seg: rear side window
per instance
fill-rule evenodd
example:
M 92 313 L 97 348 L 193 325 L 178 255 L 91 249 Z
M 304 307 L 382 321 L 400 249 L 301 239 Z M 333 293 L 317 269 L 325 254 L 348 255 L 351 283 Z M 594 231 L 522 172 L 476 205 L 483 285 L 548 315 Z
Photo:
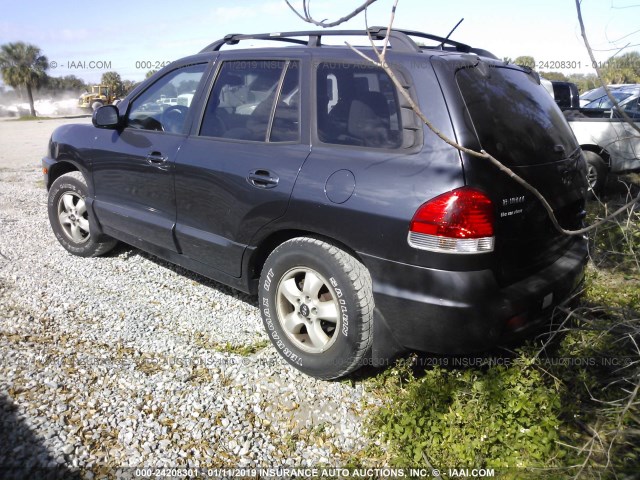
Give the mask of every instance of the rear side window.
M 316 77 L 317 93 L 317 118 L 318 138 L 325 143 L 380 148 L 399 148 L 402 144 L 402 122 L 396 90 L 389 76 L 380 68 L 358 64 L 338 64 L 325 62 L 318 65 Z
M 273 121 L 269 137 L 269 141 L 274 142 L 295 141 L 299 140 L 300 110 L 299 62 L 290 62 L 285 73 L 275 110 Z
M 627 115 L 631 118 L 636 119 L 640 119 L 640 98 L 636 98 L 626 104 L 623 109 Z
M 200 131 L 201 136 L 216 137 L 240 140 L 271 142 L 296 141 L 299 137 L 299 107 L 300 103 L 299 66 L 297 61 L 229 61 L 222 64 L 207 104 Z

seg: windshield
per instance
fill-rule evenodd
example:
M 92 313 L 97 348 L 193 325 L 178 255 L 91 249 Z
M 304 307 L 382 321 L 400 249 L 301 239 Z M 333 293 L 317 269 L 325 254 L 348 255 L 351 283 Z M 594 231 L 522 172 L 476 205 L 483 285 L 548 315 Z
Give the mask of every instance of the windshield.
M 588 109 L 591 108 L 611 108 L 614 104 L 606 94 L 601 97 L 592 101 L 583 107 Z M 619 103 L 625 100 L 633 95 L 633 92 L 617 91 L 611 91 L 611 94 L 616 100 Z
M 560 110 L 553 99 L 534 77 L 519 69 L 493 66 L 481 63 L 481 68 L 475 67 L 460 69 L 456 75 L 457 81 L 482 148 L 508 165 L 522 166 L 546 163 L 559 160 L 568 156 L 578 147 L 572 132 Z
M 598 87 L 585 92 L 580 95 L 580 99 L 584 101 L 589 102 L 593 100 L 601 97 L 605 92 L 603 87 Z

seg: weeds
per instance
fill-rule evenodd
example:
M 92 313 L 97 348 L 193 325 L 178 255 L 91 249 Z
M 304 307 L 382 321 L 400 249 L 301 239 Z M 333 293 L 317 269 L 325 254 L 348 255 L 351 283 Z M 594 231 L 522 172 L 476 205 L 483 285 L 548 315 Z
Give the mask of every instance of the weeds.
M 370 415 L 368 430 L 373 440 L 382 440 L 381 447 L 371 446 L 369 456 L 390 465 L 404 467 L 467 468 L 496 468 L 497 472 L 516 472 L 514 479 L 533 472 L 534 477 L 567 478 L 603 478 L 637 474 L 640 468 L 640 272 L 638 252 L 640 245 L 640 214 L 629 208 L 626 216 L 609 221 L 591 233 L 589 264 L 583 297 L 573 308 L 562 306 L 556 311 L 554 332 L 520 348 L 500 364 L 468 368 L 434 367 L 418 372 L 412 359 L 405 360 L 370 381 L 380 398 L 380 406 Z M 633 176 L 604 202 L 591 202 L 588 224 L 604 217 L 637 193 L 639 176 Z

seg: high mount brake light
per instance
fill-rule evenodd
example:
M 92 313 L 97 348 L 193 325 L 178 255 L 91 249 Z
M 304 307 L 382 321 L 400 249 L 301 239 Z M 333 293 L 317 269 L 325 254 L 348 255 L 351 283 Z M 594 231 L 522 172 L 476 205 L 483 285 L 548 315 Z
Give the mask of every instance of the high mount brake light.
M 494 210 L 492 202 L 484 193 L 469 187 L 462 187 L 436 197 L 423 204 L 416 212 L 411 222 L 408 238 L 409 245 L 418 249 L 449 253 L 481 253 L 494 251 Z

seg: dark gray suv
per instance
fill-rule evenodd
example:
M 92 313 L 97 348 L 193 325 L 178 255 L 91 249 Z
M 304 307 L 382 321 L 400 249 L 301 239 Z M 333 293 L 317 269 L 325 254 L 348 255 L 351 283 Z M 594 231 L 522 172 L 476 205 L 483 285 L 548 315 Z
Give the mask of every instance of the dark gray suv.
M 280 354 L 299 370 L 323 379 L 338 378 L 367 363 L 383 364 L 391 355 L 410 349 L 450 354 L 484 350 L 549 318 L 551 310 L 577 287 L 583 277 L 587 242 L 581 237 L 559 235 L 536 198 L 485 160 L 466 155 L 442 142 L 419 120 L 384 70 L 372 66 L 347 47 L 322 44 L 327 35 L 367 35 L 365 31 L 323 31 L 227 36 L 196 55 L 176 61 L 141 84 L 117 106 L 105 106 L 94 112 L 93 126 L 67 125 L 54 131 L 43 163 L 49 196 L 48 213 L 55 236 L 67 250 L 79 256 L 100 256 L 120 240 L 242 291 L 257 294 L 267 334 Z M 545 195 L 565 229 L 582 225 L 587 188 L 583 155 L 560 110 L 532 71 L 502 62 L 488 52 L 420 32 L 392 30 L 387 60 L 405 89 L 438 129 L 464 146 L 493 154 Z M 289 48 L 220 49 L 250 38 L 283 41 Z M 384 37 L 385 29 L 373 28 L 367 32 L 378 40 Z M 435 46 L 417 46 L 414 39 L 435 40 Z

